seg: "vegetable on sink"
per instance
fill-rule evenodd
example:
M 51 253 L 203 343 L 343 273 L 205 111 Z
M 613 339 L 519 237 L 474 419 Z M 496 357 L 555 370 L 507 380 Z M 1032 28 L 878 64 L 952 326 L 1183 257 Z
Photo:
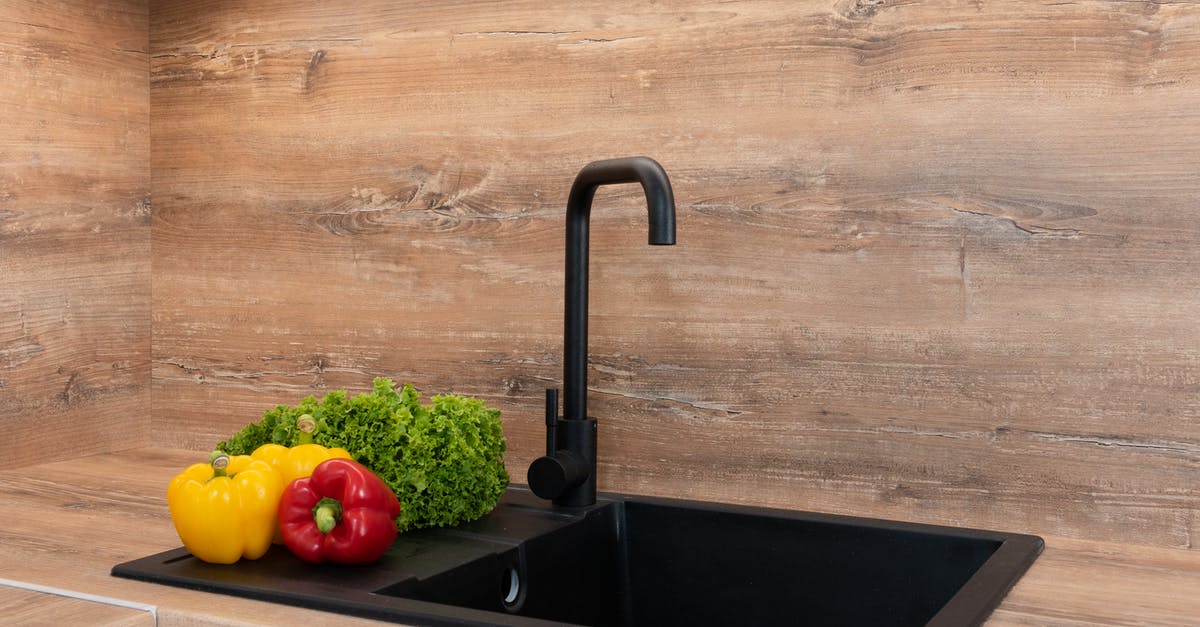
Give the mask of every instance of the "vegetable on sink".
M 451 526 L 479 518 L 492 510 L 508 486 L 509 478 L 503 462 L 506 444 L 498 409 L 490 408 L 482 400 L 450 394 L 434 396 L 431 405 L 422 405 L 419 393 L 409 384 L 398 390 L 391 379 L 379 377 L 370 392 L 349 396 L 342 390 L 332 391 L 320 400 L 310 395 L 294 406 L 280 405 L 265 412 L 260 421 L 248 424 L 216 447 L 230 454 L 249 454 L 267 442 L 291 447 L 309 441 L 329 447 L 340 447 L 383 479 L 399 499 L 403 509 L 397 522 L 400 532 L 421 528 Z M 306 415 L 312 417 L 317 427 L 310 435 L 302 432 L 296 420 Z
M 298 479 L 290 483 L 284 491 L 278 508 L 280 532 L 285 545 L 295 555 L 310 563 L 332 562 L 343 564 L 364 564 L 377 561 L 398 537 L 395 519 L 400 515 L 401 506 L 392 490 L 376 475 L 359 463 L 347 459 L 333 458 L 318 464 L 310 477 Z
M 290 447 L 272 443 L 265 444 L 254 450 L 250 457 L 267 462 L 280 473 L 285 488 L 292 480 L 310 476 L 317 465 L 328 459 L 335 458 L 350 459 L 350 454 L 343 448 L 333 447 L 329 448 L 309 442 Z M 299 419 L 303 433 L 310 433 L 314 424 L 311 416 L 305 415 Z M 282 538 L 277 528 L 273 540 L 274 544 L 282 544 Z
M 303 414 L 297 421 L 297 425 L 301 432 L 300 437 L 302 443 L 289 447 L 273 443 L 268 443 L 258 447 L 251 453 L 252 457 L 266 461 L 281 473 L 285 485 L 296 479 L 310 476 L 317 465 L 328 459 L 335 458 L 351 459 L 351 455 L 346 449 L 339 447 L 326 447 L 312 442 L 311 434 L 315 427 L 315 421 L 311 415 Z
M 254 451 L 250 457 L 267 462 L 280 473 L 285 483 L 289 483 L 295 479 L 310 476 L 314 468 L 324 461 L 335 458 L 350 459 L 349 453 L 344 449 L 335 447 L 329 448 L 315 444 L 306 444 L 289 447 L 276 444 L 265 444 Z
M 268 462 L 245 455 L 230 456 L 215 453 L 211 462 L 192 464 L 168 484 L 167 499 L 172 521 L 185 548 L 198 559 L 209 563 L 233 564 L 243 557 L 253 560 L 265 554 L 270 547 L 276 531 L 279 499 L 284 487 L 282 477 Z

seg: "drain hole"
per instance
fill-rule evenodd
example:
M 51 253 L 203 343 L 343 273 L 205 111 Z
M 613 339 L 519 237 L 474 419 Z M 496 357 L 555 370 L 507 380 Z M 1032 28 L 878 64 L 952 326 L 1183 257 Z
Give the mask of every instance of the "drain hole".
M 518 611 L 523 604 L 524 596 L 519 573 L 515 567 L 511 567 L 504 571 L 501 577 L 501 598 L 503 606 L 507 611 L 514 612 Z

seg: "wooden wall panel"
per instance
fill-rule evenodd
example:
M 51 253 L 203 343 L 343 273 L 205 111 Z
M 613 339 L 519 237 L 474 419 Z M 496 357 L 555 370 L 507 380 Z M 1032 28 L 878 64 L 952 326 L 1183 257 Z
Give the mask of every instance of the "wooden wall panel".
M 155 439 L 203 451 L 274 404 L 341 387 L 357 393 L 383 374 L 433 393 L 451 391 L 484 397 L 503 409 L 515 479 L 541 450 L 541 390 L 560 381 L 564 206 L 574 173 L 592 159 L 641 154 L 658 158 L 673 179 L 678 207 L 678 246 L 648 248 L 640 190 L 627 186 L 601 189 L 593 216 L 590 409 L 600 419 L 601 488 L 1182 547 L 1195 546 L 1200 505 L 1200 150 L 1200 5 L 1150 2 L 759 2 L 255 3 L 178 0 L 151 8 L 151 82 L 154 194 L 153 405 Z
M 97 2 L 7 2 L 0 6 L 0 425 L 6 437 L 0 468 L 149 444 L 150 306 L 150 229 L 148 11 L 145 1 L 112 0 Z

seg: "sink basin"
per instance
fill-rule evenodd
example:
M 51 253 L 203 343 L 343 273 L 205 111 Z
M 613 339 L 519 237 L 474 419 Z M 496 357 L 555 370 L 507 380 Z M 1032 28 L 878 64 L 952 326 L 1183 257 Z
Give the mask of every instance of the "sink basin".
M 652 625 L 669 624 L 714 625 L 810 624 L 833 625 L 969 625 L 981 623 L 1038 555 L 1043 541 L 1031 536 L 819 514 L 608 494 L 587 508 L 553 508 L 523 489 L 511 487 L 495 511 L 482 519 L 460 527 L 405 533 L 379 563 L 364 567 L 311 566 L 276 546 L 260 560 L 226 566 L 201 563 L 181 548 L 117 565 L 113 575 L 415 624 L 446 625 Z

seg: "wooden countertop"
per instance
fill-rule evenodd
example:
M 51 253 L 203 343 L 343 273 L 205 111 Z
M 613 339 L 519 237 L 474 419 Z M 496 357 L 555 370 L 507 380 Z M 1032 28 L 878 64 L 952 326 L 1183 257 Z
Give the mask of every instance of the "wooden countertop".
M 97 455 L 0 472 L 0 500 L 6 512 L 0 531 L 0 579 L 21 582 L 20 586 L 0 583 L 0 610 L 24 624 L 140 625 L 195 625 L 321 624 L 333 620 L 332 614 L 112 577 L 109 572 L 114 564 L 179 546 L 165 503 L 165 487 L 172 475 L 201 456 L 193 451 L 151 448 Z M 988 621 L 988 626 L 1113 624 L 1200 625 L 1200 551 L 1119 544 L 1047 536 L 1046 550 Z M 125 607 L 94 599 L 82 600 L 48 592 L 45 588 L 124 602 Z M 339 625 L 378 625 L 373 621 L 336 617 Z

